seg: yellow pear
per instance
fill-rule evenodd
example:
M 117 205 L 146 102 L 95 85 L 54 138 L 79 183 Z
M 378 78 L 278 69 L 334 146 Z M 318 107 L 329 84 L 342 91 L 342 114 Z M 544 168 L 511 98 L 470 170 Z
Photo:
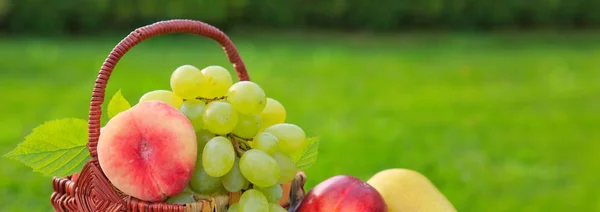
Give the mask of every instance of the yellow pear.
M 405 169 L 396 168 L 382 171 L 376 174 L 366 182 L 379 192 L 383 197 L 388 207 L 388 212 L 456 212 L 456 210 L 448 200 L 426 177 L 416 171 Z

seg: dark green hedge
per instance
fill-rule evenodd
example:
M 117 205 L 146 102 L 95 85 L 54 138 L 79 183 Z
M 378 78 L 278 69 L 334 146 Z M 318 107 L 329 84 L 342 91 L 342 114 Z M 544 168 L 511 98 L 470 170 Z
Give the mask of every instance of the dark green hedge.
M 161 19 L 186 18 L 202 20 L 223 28 L 239 26 L 248 26 L 296 28 L 357 29 L 376 30 L 391 30 L 411 28 L 474 29 L 483 29 L 503 27 L 587 27 L 600 26 L 600 0 L 291 0 L 287 1 L 283 0 L 0 0 L 0 30 L 7 32 L 24 32 L 45 33 L 68 32 L 97 32 L 108 29 L 127 29 Z

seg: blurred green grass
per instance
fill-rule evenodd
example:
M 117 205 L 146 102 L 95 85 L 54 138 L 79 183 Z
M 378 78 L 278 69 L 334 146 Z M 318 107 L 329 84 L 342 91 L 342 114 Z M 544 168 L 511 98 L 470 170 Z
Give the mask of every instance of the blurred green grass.
M 327 35 L 237 35 L 232 37 L 245 61 L 253 80 L 262 85 L 268 95 L 281 101 L 288 110 L 288 121 L 300 125 L 312 136 L 318 135 L 322 141 L 318 163 L 307 171 L 309 188 L 329 177 L 340 174 L 354 175 L 366 180 L 378 171 L 390 168 L 407 168 L 419 171 L 429 177 L 460 211 L 600 211 L 596 189 L 599 185 L 600 162 L 595 155 L 600 146 L 597 142 L 600 137 L 600 36 L 596 33 L 566 34 L 536 33 L 530 34 L 453 34 L 367 35 L 347 36 L 335 34 Z M 0 38 L 0 82 L 1 88 L 0 153 L 4 154 L 16 146 L 31 129 L 45 121 L 67 117 L 86 118 L 91 91 L 98 69 L 110 50 L 121 37 Z M 218 44 L 204 39 L 185 35 L 162 37 L 145 41 L 126 55 L 116 68 L 107 89 L 108 97 L 120 89 L 128 100 L 135 102 L 145 92 L 156 89 L 169 89 L 168 79 L 172 70 L 182 64 L 192 64 L 200 67 L 217 64 L 232 70 Z M 42 176 L 17 162 L 2 157 L 0 177 L 0 211 L 50 211 L 51 178 Z

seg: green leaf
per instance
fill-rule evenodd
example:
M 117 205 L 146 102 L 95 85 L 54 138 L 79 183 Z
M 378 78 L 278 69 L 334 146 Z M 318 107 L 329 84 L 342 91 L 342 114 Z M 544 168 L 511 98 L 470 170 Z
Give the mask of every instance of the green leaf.
M 12 151 L 5 155 L 5 157 L 17 160 L 32 168 L 34 171 L 39 172 L 47 176 L 58 176 L 60 177 L 67 176 L 81 169 L 86 162 L 91 158 L 86 145 L 87 139 L 88 126 L 86 120 L 68 118 L 47 122 L 35 128 L 32 133 L 25 137 L 25 141 L 20 144 Z
M 129 102 L 124 98 L 121 92 L 121 90 L 118 90 L 113 96 L 109 102 L 107 112 L 108 110 L 108 115 L 109 119 L 111 119 L 119 113 L 127 110 L 132 107 L 131 106 Z
M 298 170 L 304 170 L 309 168 L 314 164 L 316 163 L 318 152 L 319 145 L 319 141 L 318 137 L 307 138 L 304 148 L 298 152 L 290 156 L 293 158 Z

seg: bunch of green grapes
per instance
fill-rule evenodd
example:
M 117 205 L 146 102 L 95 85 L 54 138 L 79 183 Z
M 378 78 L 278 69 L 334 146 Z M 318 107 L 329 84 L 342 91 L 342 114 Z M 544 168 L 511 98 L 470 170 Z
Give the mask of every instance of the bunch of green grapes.
M 297 171 L 295 163 L 290 155 L 302 149 L 306 140 L 305 132 L 297 125 L 286 123 L 286 110 L 280 102 L 266 96 L 264 90 L 256 83 L 249 81 L 241 81 L 234 83 L 228 70 L 219 66 L 210 66 L 200 70 L 192 65 L 184 65 L 176 69 L 171 76 L 170 83 L 172 91 L 162 90 L 152 91 L 141 97 L 140 101 L 159 100 L 177 108 L 189 119 L 196 131 L 198 146 L 198 156 L 194 173 L 185 194 L 209 194 L 244 191 L 240 202 L 230 208 L 239 211 L 270 211 L 283 195 L 280 184 L 291 183 Z M 194 198 L 178 197 L 179 200 L 189 200 Z M 172 201 L 176 203 L 185 203 L 185 201 Z

